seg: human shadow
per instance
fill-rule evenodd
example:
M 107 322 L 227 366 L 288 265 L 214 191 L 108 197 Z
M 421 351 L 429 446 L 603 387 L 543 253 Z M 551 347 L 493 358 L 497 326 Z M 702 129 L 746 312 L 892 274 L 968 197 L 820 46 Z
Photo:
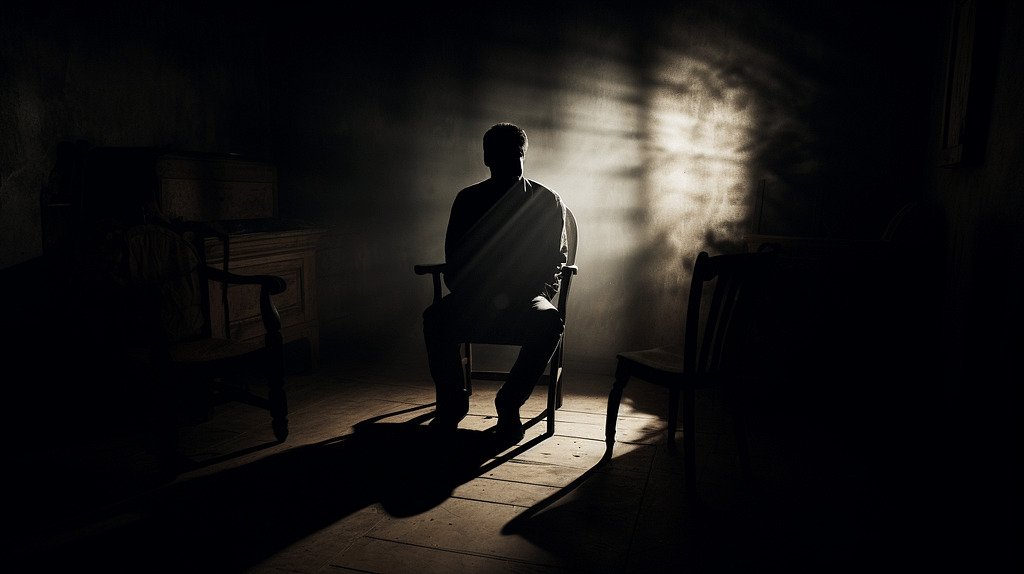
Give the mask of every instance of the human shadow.
M 356 512 L 379 503 L 390 516 L 402 517 L 420 514 L 444 502 L 458 486 L 486 472 L 548 438 L 544 434 L 513 448 L 488 431 L 461 430 L 440 434 L 421 423 L 433 416 L 432 410 L 399 424 L 385 419 L 432 407 L 427 405 L 381 415 L 354 425 L 354 432 L 270 455 L 253 462 L 204 476 L 182 480 L 134 500 L 120 504 L 100 520 L 80 529 L 75 534 L 21 551 L 23 571 L 100 567 L 107 572 L 147 571 L 154 572 L 239 572 Z

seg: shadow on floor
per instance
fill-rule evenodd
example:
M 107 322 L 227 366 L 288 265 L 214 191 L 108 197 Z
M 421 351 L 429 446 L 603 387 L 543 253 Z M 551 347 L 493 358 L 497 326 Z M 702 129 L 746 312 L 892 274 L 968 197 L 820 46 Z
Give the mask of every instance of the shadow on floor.
M 511 450 L 492 433 L 460 429 L 440 436 L 422 423 L 433 416 L 430 404 L 369 419 L 356 425 L 354 433 L 271 455 L 251 463 L 206 476 L 180 481 L 115 507 L 103 520 L 72 535 L 22 550 L 18 571 L 74 571 L 101 564 L 104 572 L 138 572 L 141 564 L 148 572 L 228 572 L 244 570 L 280 550 L 370 505 L 380 503 L 391 516 L 402 517 L 423 513 L 448 499 L 455 488 L 538 444 L 547 437 L 540 436 Z M 428 408 L 428 412 L 401 424 L 384 422 L 386 418 Z

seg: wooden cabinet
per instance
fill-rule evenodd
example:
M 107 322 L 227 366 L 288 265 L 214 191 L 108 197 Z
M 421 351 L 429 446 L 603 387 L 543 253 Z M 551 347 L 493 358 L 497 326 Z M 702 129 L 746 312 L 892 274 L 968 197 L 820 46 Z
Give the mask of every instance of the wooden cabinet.
M 280 277 L 287 283 L 287 290 L 273 298 L 282 322 L 281 333 L 285 343 L 306 339 L 311 344 L 313 365 L 317 365 L 319 354 L 319 325 L 317 309 L 315 260 L 316 251 L 323 229 L 266 232 L 231 235 L 228 244 L 229 271 L 242 275 L 272 275 Z M 214 335 L 251 343 L 255 347 L 262 346 L 264 331 L 260 316 L 258 286 L 248 285 L 230 285 L 227 289 L 227 314 L 225 310 L 223 285 L 211 281 L 211 327 Z M 222 268 L 225 244 L 216 238 L 206 240 L 207 263 L 216 268 Z
M 165 219 L 212 224 L 228 235 L 227 243 L 215 237 L 207 238 L 205 246 L 207 265 L 222 269 L 226 248 L 229 271 L 241 275 L 275 275 L 287 282 L 287 290 L 273 298 L 282 320 L 281 333 L 286 344 L 304 339 L 310 342 L 314 367 L 318 359 L 319 329 L 317 309 L 315 260 L 317 247 L 324 230 L 307 228 L 306 224 L 279 219 L 277 171 L 273 164 L 253 158 L 232 154 L 173 151 L 154 148 L 95 148 L 88 151 L 82 194 L 82 211 L 94 219 L 123 221 L 127 226 L 143 223 L 145 214 L 157 215 Z M 251 343 L 255 348 L 263 345 L 264 330 L 259 309 L 259 286 L 230 284 L 225 295 L 223 284 L 210 282 L 211 330 L 213 335 Z

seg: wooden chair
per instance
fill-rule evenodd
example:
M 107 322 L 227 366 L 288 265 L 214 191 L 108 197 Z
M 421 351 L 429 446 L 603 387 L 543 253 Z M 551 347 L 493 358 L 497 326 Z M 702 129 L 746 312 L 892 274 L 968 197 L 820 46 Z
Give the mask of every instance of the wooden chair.
M 606 460 L 610 459 L 615 439 L 615 430 L 619 406 L 625 385 L 633 377 L 669 388 L 668 445 L 674 449 L 680 391 L 683 396 L 684 461 L 687 493 L 692 497 L 696 491 L 694 408 L 695 390 L 737 380 L 742 376 L 741 356 L 747 337 L 759 283 L 777 254 L 772 252 L 726 255 L 710 257 L 704 251 L 697 256 L 690 287 L 683 345 L 619 353 L 614 385 L 609 397 L 606 427 Z M 737 418 L 738 441 L 745 474 L 749 474 L 749 460 L 746 455 L 745 437 L 741 421 Z M 710 304 L 702 308 L 702 295 L 705 283 L 717 279 Z
M 563 267 L 556 304 L 563 322 L 567 326 L 567 311 L 572 280 L 579 268 L 575 265 L 578 239 L 578 232 L 576 220 L 569 208 L 565 208 L 565 222 L 567 246 L 568 250 L 566 263 Z M 550 361 L 549 374 L 544 375 L 539 384 L 548 384 L 547 419 L 547 434 L 554 434 L 554 413 L 562 404 L 562 384 L 565 332 L 562 336 Z M 464 355 L 463 362 L 467 391 L 472 394 L 472 380 L 506 380 L 509 372 L 482 371 L 473 369 L 472 344 L 509 344 L 505 341 L 474 340 L 464 342 Z M 428 265 L 415 265 L 414 270 L 417 275 L 433 275 L 433 302 L 439 301 L 443 294 L 442 289 L 441 276 L 445 271 L 445 264 L 432 264 Z
M 271 426 L 276 440 L 284 441 L 288 434 L 287 405 L 283 382 L 283 352 L 280 317 L 271 297 L 286 290 L 285 280 L 272 276 L 241 276 L 205 265 L 202 235 L 193 230 L 178 229 L 182 234 L 164 226 L 151 223 L 132 227 L 113 235 L 111 240 L 123 257 L 120 272 L 125 289 L 126 329 L 129 340 L 129 356 L 139 372 L 176 390 L 189 386 L 208 389 L 230 400 L 237 400 L 269 410 L 272 420 Z M 262 347 L 213 336 L 211 326 L 208 281 L 259 286 L 258 308 L 266 333 Z M 265 398 L 225 383 L 225 379 L 248 372 L 255 373 L 268 379 L 269 391 Z M 177 431 L 173 431 L 172 444 L 164 446 L 173 451 L 176 447 Z M 137 384 L 145 385 L 148 381 L 142 376 Z

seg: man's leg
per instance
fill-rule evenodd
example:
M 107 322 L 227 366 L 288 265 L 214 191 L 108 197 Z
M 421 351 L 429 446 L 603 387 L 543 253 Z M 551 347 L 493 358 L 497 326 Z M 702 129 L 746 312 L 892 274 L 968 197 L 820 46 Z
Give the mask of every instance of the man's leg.
M 449 297 L 445 297 L 424 311 L 424 336 L 428 358 L 429 369 L 435 384 L 436 404 L 435 417 L 430 426 L 455 428 L 468 411 L 468 395 L 465 388 L 464 374 L 458 340 L 455 336 L 457 320 L 459 316 L 453 301 Z
M 558 310 L 545 297 L 539 296 L 533 299 L 530 309 L 522 319 L 522 329 L 526 336 L 517 360 L 510 372 L 507 380 L 499 391 L 495 400 L 496 409 L 499 416 L 499 430 L 521 433 L 521 423 L 518 409 L 526 402 L 544 371 L 560 339 L 564 328 Z

